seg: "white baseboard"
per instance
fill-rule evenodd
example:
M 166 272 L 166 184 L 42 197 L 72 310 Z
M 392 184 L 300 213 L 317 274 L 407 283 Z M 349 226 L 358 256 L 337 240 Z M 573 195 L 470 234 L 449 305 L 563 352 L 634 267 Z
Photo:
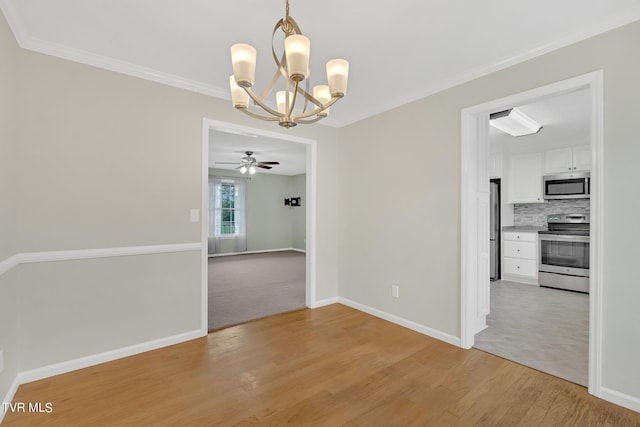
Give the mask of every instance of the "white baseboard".
M 18 379 L 18 375 L 17 374 L 13 381 L 2 402 L 8 402 L 6 403 L 12 402 L 16 392 L 20 384 Z M 3 404 L 1 409 L 0 407 L 0 423 L 2 423 L 2 421 L 6 413 L 6 411 L 4 407 L 4 405 Z
M 339 298 L 337 297 L 331 297 L 333 298 L 329 298 L 313 302 L 312 305 L 308 308 L 318 308 L 329 305 L 334 304 L 339 302 Z
M 172 345 L 198 338 L 203 335 L 200 329 L 192 331 L 141 343 L 113 350 L 46 366 L 18 373 L 17 378 L 18 384 L 22 384 L 77 370 L 126 357 Z
M 230 256 L 241 255 L 252 254 L 267 253 L 287 251 L 293 251 L 306 253 L 306 251 L 295 248 L 279 248 L 275 249 L 270 249 L 258 250 L 238 252 L 234 252 L 214 254 L 208 254 L 208 258 L 217 257 Z
M 382 311 L 356 302 L 342 297 L 338 297 L 338 302 L 345 305 L 391 322 L 415 331 L 431 337 L 459 347 L 461 343 L 460 338 L 448 334 L 406 319 Z
M 599 397 L 605 400 L 637 412 L 640 412 L 640 398 L 632 396 L 613 390 L 609 389 L 605 387 L 601 387 Z

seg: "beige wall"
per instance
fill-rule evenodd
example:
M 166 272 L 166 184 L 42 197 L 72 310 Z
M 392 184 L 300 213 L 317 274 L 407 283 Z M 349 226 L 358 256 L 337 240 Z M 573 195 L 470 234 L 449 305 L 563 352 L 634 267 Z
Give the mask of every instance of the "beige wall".
M 306 250 L 306 208 L 307 204 L 306 189 L 306 174 L 292 176 L 292 190 L 290 194 L 291 197 L 301 197 L 301 207 L 290 208 L 292 213 L 292 247 L 301 250 Z
M 14 104 L 15 100 L 16 62 L 18 54 L 14 38 L 4 20 L 4 16 L 0 16 L 0 66 L 0 196 L 0 254 L 0 262 L 16 253 L 16 233 L 18 229 L 16 195 L 15 151 L 15 113 Z
M 640 38 L 640 21 L 473 81 L 344 128 L 340 150 L 340 214 L 339 279 L 341 296 L 455 336 L 460 334 L 460 113 L 462 109 L 603 68 L 605 77 L 604 182 L 604 327 L 603 386 L 640 399 L 640 371 L 637 367 L 637 358 L 640 353 L 640 285 L 640 270 L 636 268 L 640 235 L 637 217 L 640 210 L 640 190 L 629 182 L 637 182 L 640 145 L 637 141 L 640 130 L 636 103 L 640 98 L 638 42 Z M 400 299 L 391 298 L 392 284 L 400 285 Z M 364 152 L 368 161 L 361 161 Z
M 0 95 L 0 125 L 0 200 L 3 204 L 0 216 L 0 262 L 16 253 L 200 242 L 200 225 L 189 221 L 189 209 L 201 207 L 202 139 L 204 118 L 283 132 L 317 141 L 318 161 L 318 243 L 318 254 L 337 252 L 334 169 L 324 159 L 336 157 L 338 131 L 322 126 L 283 130 L 242 116 L 226 101 L 17 48 L 3 17 L 0 23 Z M 0 277 L 0 310 L 10 332 L 0 332 L 0 341 L 7 360 L 14 360 L 5 371 L 9 379 L 15 369 L 36 369 L 50 364 L 198 329 L 201 303 L 199 251 L 180 253 L 46 263 L 23 264 Z M 337 272 L 334 258 L 319 255 L 316 274 L 318 299 L 337 295 Z M 21 310 L 4 310 L 5 304 L 17 297 Z M 3 118 L 8 110 L 16 131 L 12 135 Z M 7 392 L 5 377 L 0 375 L 0 397 Z M 43 340 L 40 332 L 46 323 L 51 336 Z M 15 97 L 9 104 L 4 96 L 13 90 Z M 21 325 L 19 337 L 12 323 Z M 22 227 L 18 235 L 18 213 Z
M 299 239 L 305 239 L 297 235 L 299 231 L 298 227 L 300 211 L 304 215 L 304 208 L 294 208 L 284 205 L 284 199 L 299 193 L 299 176 L 292 176 L 272 174 L 263 174 L 259 172 L 247 181 L 247 251 L 256 251 L 289 248 L 294 247 L 294 236 Z M 247 177 L 236 171 L 210 168 L 208 174 L 218 176 Z M 234 252 L 233 239 L 221 241 L 222 253 Z M 301 195 L 304 196 L 304 178 Z
M 42 263 L 19 266 L 21 289 L 19 299 L 20 323 L 19 329 L 20 369 L 26 371 L 62 362 L 200 329 L 200 253 L 182 252 L 182 253 L 145 255 Z
M 17 269 L 14 269 L 0 276 L 0 348 L 3 352 L 4 369 L 0 374 L 0 402 L 5 401 L 5 397 L 19 370 L 18 333 L 18 308 L 17 285 Z M 0 413 L 0 421 L 4 414 Z
M 15 154 L 15 135 L 14 94 L 16 71 L 15 63 L 18 56 L 18 52 L 13 37 L 4 20 L 4 16 L 0 15 L 0 198 L 0 263 L 6 259 L 16 254 L 17 246 L 18 216 L 16 171 L 14 167 L 16 163 Z M 0 348 L 3 352 L 4 369 L 0 374 L 0 398 L 2 402 L 18 371 L 18 363 L 17 324 L 18 320 L 16 287 L 17 283 L 17 272 L 13 270 L 0 275 Z

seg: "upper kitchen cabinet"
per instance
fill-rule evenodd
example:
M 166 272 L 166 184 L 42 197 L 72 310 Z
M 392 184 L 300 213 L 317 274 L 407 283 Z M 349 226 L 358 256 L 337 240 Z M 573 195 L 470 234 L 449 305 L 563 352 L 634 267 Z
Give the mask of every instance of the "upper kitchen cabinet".
M 561 148 L 547 151 L 544 154 L 544 174 L 550 174 L 574 171 L 589 171 L 591 167 L 591 154 L 590 145 L 581 146 Z
M 502 178 L 503 172 L 503 153 L 492 153 L 490 156 L 489 170 L 489 174 L 490 178 Z
M 517 154 L 509 157 L 508 179 L 508 203 L 543 203 L 542 190 L 542 153 L 531 153 L 527 154 Z

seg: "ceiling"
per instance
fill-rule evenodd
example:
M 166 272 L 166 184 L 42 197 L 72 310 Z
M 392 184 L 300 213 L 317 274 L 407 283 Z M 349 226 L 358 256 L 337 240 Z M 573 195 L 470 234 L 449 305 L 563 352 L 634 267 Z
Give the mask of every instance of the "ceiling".
M 324 123 L 340 127 L 618 26 L 640 19 L 640 0 L 542 0 L 523 2 L 500 0 L 469 1 L 455 0 L 406 1 L 378 3 L 362 0 L 326 0 L 322 2 L 291 0 L 291 14 L 311 41 L 311 84 L 324 83 L 324 62 L 335 57 L 346 58 L 350 63 L 348 96 L 332 108 L 331 115 Z M 19 43 L 22 47 L 222 98 L 229 99 L 228 78 L 231 73 L 229 46 L 237 42 L 251 43 L 258 49 L 256 88 L 260 94 L 275 70 L 270 51 L 271 33 L 275 24 L 284 14 L 284 0 L 235 0 L 231 1 L 197 0 L 0 0 L 0 5 Z
M 512 136 L 490 126 L 490 138 L 491 144 L 527 144 L 532 143 L 540 147 L 578 145 L 586 145 L 590 143 L 591 98 L 588 90 L 584 89 L 557 96 L 548 98 L 528 104 L 513 106 L 543 126 L 541 130 L 536 134 L 518 137 Z
M 253 156 L 258 161 L 278 161 L 281 165 L 276 165 L 270 170 L 258 169 L 257 173 L 285 175 L 297 175 L 306 173 L 306 144 L 292 142 L 279 139 L 240 133 L 233 133 L 216 130 L 210 130 L 209 167 L 221 169 L 234 170 L 240 165 L 229 165 L 217 164 L 216 162 L 240 162 L 241 158 L 246 156 L 245 151 L 253 151 Z

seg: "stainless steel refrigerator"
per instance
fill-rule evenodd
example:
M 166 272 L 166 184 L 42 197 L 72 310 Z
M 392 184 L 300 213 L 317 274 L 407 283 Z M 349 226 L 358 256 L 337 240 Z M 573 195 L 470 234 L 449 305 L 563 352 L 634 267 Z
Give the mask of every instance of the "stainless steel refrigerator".
M 490 280 L 496 280 L 500 279 L 500 180 L 495 179 L 490 181 Z

